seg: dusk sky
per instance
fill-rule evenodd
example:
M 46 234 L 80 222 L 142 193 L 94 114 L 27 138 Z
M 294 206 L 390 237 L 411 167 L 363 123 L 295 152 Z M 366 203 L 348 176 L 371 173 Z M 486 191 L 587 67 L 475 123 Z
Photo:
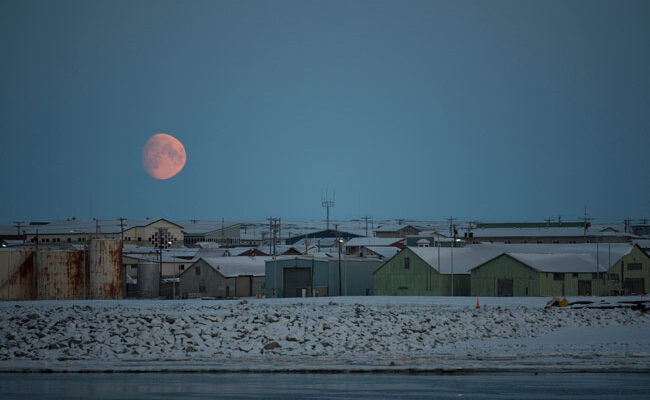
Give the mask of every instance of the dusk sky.
M 488 220 L 540 220 L 547 217 L 578 218 L 586 207 L 595 218 L 650 218 L 650 1 L 635 1 L 24 1 L 0 1 L 0 218 L 1 222 L 81 218 L 153 217 L 246 220 L 269 217 L 322 219 L 321 193 L 326 187 L 337 192 L 332 218 L 413 218 L 433 220 L 449 217 Z M 187 156 L 185 168 L 170 180 L 155 180 L 143 169 L 142 152 L 147 139 L 158 132 L 173 135 L 183 143 Z

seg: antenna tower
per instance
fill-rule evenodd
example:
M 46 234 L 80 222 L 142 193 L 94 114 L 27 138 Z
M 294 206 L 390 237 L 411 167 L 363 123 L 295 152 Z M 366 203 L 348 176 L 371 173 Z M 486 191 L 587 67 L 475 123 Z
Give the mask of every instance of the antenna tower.
M 333 208 L 335 204 L 335 191 L 330 199 L 329 195 L 328 197 L 328 192 L 326 188 L 325 194 L 321 193 L 322 203 L 322 207 L 327 209 L 326 210 L 326 224 L 327 230 L 329 230 L 330 212 L 330 208 Z

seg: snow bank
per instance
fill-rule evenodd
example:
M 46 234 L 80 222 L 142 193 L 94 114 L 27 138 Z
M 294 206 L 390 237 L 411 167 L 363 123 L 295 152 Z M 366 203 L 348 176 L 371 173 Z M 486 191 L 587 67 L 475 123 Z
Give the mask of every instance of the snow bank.
M 402 367 L 476 366 L 479 361 L 494 366 L 531 365 L 531 359 L 544 360 L 536 363 L 569 365 L 644 368 L 650 367 L 650 316 L 630 309 L 544 309 L 545 299 L 482 299 L 482 308 L 475 309 L 476 300 L 471 298 L 371 297 L 288 299 L 270 299 L 235 301 L 85 301 L 4 303 L 0 305 L 0 370 L 42 369 L 73 370 L 132 369 L 136 365 L 147 370 L 220 368 L 227 369 L 291 369 L 309 366 L 321 368 Z

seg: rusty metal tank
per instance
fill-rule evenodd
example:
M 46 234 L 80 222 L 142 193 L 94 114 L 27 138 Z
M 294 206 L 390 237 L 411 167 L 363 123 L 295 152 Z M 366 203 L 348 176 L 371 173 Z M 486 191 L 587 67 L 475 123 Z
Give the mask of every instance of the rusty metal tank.
M 122 262 L 122 245 L 120 239 L 91 239 L 88 245 L 89 271 L 89 299 L 120 299 L 124 298 L 124 268 Z
M 36 294 L 34 262 L 34 252 L 30 249 L 3 249 L 0 253 L 0 299 L 19 300 L 27 300 L 36 298 Z
M 84 259 L 84 251 L 77 251 L 51 250 L 38 252 L 36 258 L 36 299 L 41 300 L 83 299 L 86 293 L 85 280 L 86 273 Z

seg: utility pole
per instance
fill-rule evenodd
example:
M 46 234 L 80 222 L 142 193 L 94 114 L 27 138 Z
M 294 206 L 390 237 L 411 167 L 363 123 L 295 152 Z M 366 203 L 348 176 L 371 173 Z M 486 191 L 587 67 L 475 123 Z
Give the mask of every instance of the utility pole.
M 96 218 L 95 218 L 96 232 L 94 233 L 99 233 L 100 228 L 99 224 L 99 220 Z
M 21 233 L 20 227 L 21 229 L 22 224 L 24 224 L 24 221 L 13 221 L 13 226 L 16 227 L 17 231 L 17 235 L 19 236 L 21 235 L 20 231 Z
M 368 226 L 369 218 L 373 218 L 368 216 L 367 216 L 363 217 L 365 218 L 365 229 L 366 235 L 364 236 L 368 237 L 369 230 Z
M 338 224 L 335 224 L 336 232 L 337 236 L 338 254 L 338 283 L 339 291 L 338 289 L 339 296 L 342 296 L 341 289 L 341 240 L 339 234 L 338 228 Z
M 126 221 L 126 218 L 121 217 L 119 218 L 120 224 L 121 232 L 121 236 L 122 246 L 124 242 L 124 221 Z
M 597 244 L 596 242 L 597 248 L 597 258 L 596 277 L 596 291 L 594 295 L 597 296 L 599 295 L 599 281 L 600 277 L 599 258 L 599 237 L 597 237 Z
M 440 250 L 441 244 L 439 240 L 438 242 L 438 283 L 438 296 L 441 296 L 440 287 L 441 276 L 442 272 L 441 273 L 440 256 Z
M 591 225 L 592 224 L 588 221 L 592 220 L 592 218 L 589 218 L 588 215 L 587 211 L 587 207 L 585 205 L 583 221 L 584 223 L 584 231 L 583 238 L 586 243 L 586 234 L 587 230 Z
M 453 264 L 453 249 L 455 245 L 457 231 L 454 222 L 452 222 L 456 219 L 452 217 L 449 218 L 450 228 L 450 236 L 452 236 L 452 243 L 450 251 L 451 253 L 451 287 L 451 295 L 453 298 L 454 294 L 454 285 Z

